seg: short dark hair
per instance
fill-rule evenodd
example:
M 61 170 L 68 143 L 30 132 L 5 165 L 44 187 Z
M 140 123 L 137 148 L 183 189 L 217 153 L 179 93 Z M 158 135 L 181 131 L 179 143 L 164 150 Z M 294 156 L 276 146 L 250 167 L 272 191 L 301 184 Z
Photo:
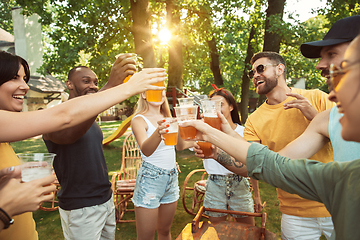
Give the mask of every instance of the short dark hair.
M 242 125 L 239 115 L 237 104 L 234 97 L 231 92 L 223 88 L 222 88 L 211 93 L 209 97 L 211 98 L 216 95 L 221 96 L 226 100 L 228 104 L 233 106 L 233 110 L 231 112 L 231 117 L 233 122 Z
M 85 66 L 77 66 L 75 67 L 74 67 L 69 71 L 68 76 L 68 80 L 70 80 L 70 79 L 75 72 L 77 68 L 91 69 L 89 67 Z
M 284 78 L 286 78 L 287 69 L 285 61 L 283 57 L 279 54 L 275 52 L 267 51 L 263 52 L 256 53 L 251 59 L 250 62 L 251 66 L 252 64 L 253 66 L 254 62 L 261 58 L 267 58 L 272 62 L 277 65 L 279 64 L 283 64 L 285 68 L 284 69 Z
M 27 84 L 30 79 L 30 71 L 29 66 L 26 60 L 19 56 L 10 53 L 5 51 L 0 51 L 0 86 L 4 83 L 11 80 L 12 79 L 17 75 L 20 68 L 20 64 L 23 66 L 25 74 L 25 78 L 24 79 Z

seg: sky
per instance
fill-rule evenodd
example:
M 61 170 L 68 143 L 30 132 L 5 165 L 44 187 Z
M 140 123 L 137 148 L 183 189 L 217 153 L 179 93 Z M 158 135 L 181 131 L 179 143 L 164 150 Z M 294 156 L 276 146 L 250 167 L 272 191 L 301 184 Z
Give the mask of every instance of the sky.
M 312 9 L 317 9 L 317 8 L 325 6 L 325 0 L 286 0 L 286 5 L 284 11 L 285 9 L 284 19 L 286 22 L 287 14 L 285 13 L 290 13 L 290 12 L 294 13 L 293 16 L 296 19 L 301 21 L 301 22 L 305 21 L 310 18 L 315 16 L 317 16 L 311 13 Z M 299 17 L 295 16 L 295 14 L 299 14 Z

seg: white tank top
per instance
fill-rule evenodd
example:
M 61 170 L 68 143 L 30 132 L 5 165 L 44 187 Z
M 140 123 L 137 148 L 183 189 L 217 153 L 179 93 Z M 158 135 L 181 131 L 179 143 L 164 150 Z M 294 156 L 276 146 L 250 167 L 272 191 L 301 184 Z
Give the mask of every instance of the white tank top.
M 145 161 L 163 169 L 172 169 L 176 167 L 176 161 L 175 146 L 169 146 L 165 145 L 163 140 L 161 140 L 161 141 L 157 148 L 153 153 L 153 154 L 147 157 L 140 150 L 143 161 Z M 147 124 L 148 125 L 148 129 L 146 133 L 149 138 L 154 132 L 157 128 L 144 116 L 140 114 L 139 114 L 132 118 L 134 119 L 137 117 L 142 117 Z
M 215 160 L 211 158 L 207 159 L 203 159 L 203 164 L 205 169 L 208 174 L 220 175 L 235 174 L 224 167 L 219 163 Z M 235 132 L 236 132 L 241 136 L 243 137 L 244 127 L 238 124 L 237 125 L 236 129 L 235 127 Z

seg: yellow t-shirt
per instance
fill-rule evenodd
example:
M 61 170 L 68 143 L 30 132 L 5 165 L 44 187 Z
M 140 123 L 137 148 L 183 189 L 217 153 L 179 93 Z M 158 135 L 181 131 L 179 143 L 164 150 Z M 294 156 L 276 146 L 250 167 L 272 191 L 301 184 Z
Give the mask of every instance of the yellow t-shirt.
M 293 97 L 289 97 L 283 102 L 276 105 L 269 105 L 265 102 L 253 113 L 248 118 L 245 125 L 244 137 L 248 141 L 257 141 L 264 145 L 268 146 L 273 151 L 278 152 L 288 144 L 302 134 L 310 123 L 299 109 L 292 109 L 284 110 L 283 104 L 294 99 Z M 317 202 L 304 199 L 297 195 L 288 193 L 280 189 L 277 189 L 278 198 L 280 202 L 279 209 L 282 213 L 303 217 L 329 217 L 330 215 L 322 203 Z M 305 90 L 292 88 L 292 92 L 300 94 L 308 99 L 314 108 L 319 112 L 332 108 L 335 104 L 327 99 L 327 94 L 319 90 Z M 333 161 L 333 156 L 332 147 L 330 142 L 311 158 L 325 163 Z
M 14 223 L 7 229 L 0 231 L 0 239 L 3 240 L 38 240 L 38 234 L 36 230 L 35 222 L 33 219 L 32 212 L 29 212 L 19 215 L 13 217 Z M 12 148 L 8 143 L 0 143 L 0 169 L 18 165 L 20 164 L 20 162 Z

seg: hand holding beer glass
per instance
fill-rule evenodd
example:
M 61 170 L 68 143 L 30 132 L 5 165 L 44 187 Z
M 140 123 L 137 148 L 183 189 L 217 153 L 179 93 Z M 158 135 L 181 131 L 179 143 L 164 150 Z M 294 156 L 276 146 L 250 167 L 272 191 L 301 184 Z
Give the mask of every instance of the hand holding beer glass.
M 140 57 L 136 56 L 138 55 L 134 53 L 121 53 L 117 55 L 116 54 L 116 59 L 120 57 L 121 55 L 125 59 L 131 60 L 134 63 L 126 63 L 129 64 L 133 64 L 137 70 L 138 71 L 140 71 L 142 68 L 142 66 L 140 62 Z M 134 74 L 130 74 L 125 78 L 123 83 L 126 83 L 133 75 Z M 131 72 L 134 70 L 128 70 L 125 72 Z M 126 56 L 123 56 L 124 55 Z
M 201 102 L 202 108 L 203 110 L 204 122 L 211 126 L 212 127 L 221 130 L 221 121 L 217 114 L 218 111 L 221 111 L 221 100 L 219 99 L 202 99 Z M 209 157 L 211 154 L 211 143 L 203 141 L 198 141 L 197 143 L 202 151 L 203 151 L 204 157 Z
M 196 106 L 184 106 L 174 107 L 176 115 L 177 120 L 179 124 L 185 122 L 198 119 L 197 118 L 198 108 L 197 104 Z M 191 126 L 185 127 L 179 126 L 179 132 L 181 139 L 186 140 L 191 140 L 195 138 L 197 133 L 197 129 Z
M 163 136 L 165 145 L 176 145 L 177 143 L 178 127 L 178 123 L 176 119 L 177 118 L 173 118 L 169 117 L 170 118 L 165 118 L 165 123 L 163 124 L 167 124 L 169 127 L 165 130 L 167 130 L 167 132 L 161 135 Z
M 202 99 L 201 102 L 202 109 L 205 123 L 206 123 L 215 128 L 219 130 L 221 130 L 221 121 L 217 114 L 217 112 L 220 112 L 221 110 L 221 100 L 219 99 Z

